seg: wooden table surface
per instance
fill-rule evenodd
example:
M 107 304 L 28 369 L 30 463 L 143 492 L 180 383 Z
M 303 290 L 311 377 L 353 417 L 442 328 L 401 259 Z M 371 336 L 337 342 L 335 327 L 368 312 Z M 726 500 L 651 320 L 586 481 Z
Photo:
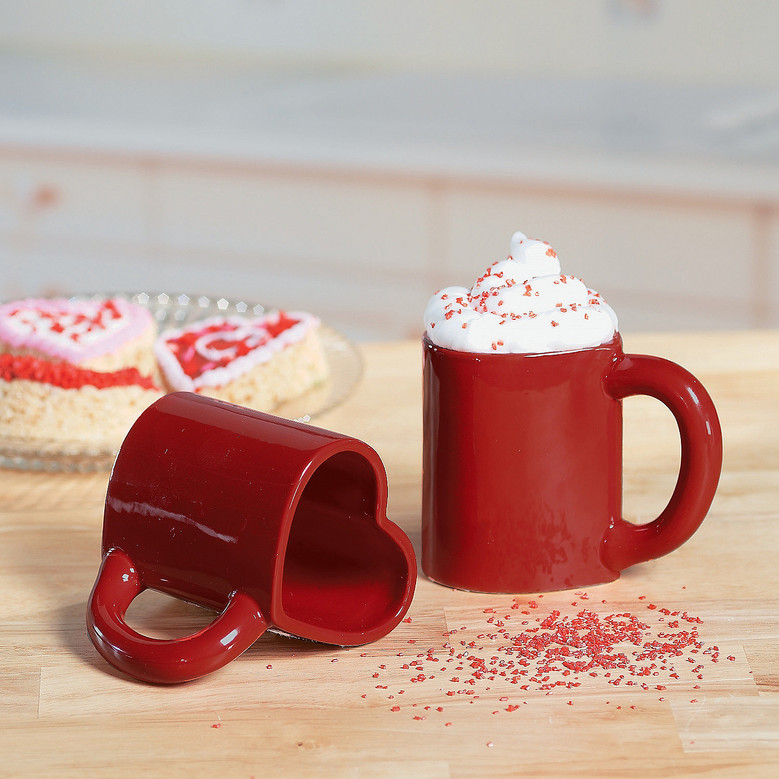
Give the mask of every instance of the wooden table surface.
M 156 687 L 132 681 L 107 666 L 89 643 L 84 623 L 85 603 L 99 565 L 102 508 L 108 474 L 39 474 L 0 469 L 0 773 L 4 776 L 65 775 L 339 776 L 656 775 L 775 776 L 779 764 L 779 333 L 624 336 L 627 351 L 661 354 L 685 365 L 705 383 L 718 407 L 724 432 L 725 463 L 718 494 L 703 527 L 684 547 L 662 559 L 634 567 L 613 584 L 553 594 L 485 595 L 451 591 L 420 577 L 409 617 L 391 635 L 365 648 L 339 649 L 268 634 L 222 671 L 184 686 Z M 417 342 L 365 345 L 363 382 L 347 402 L 316 423 L 360 437 L 376 448 L 388 469 L 389 516 L 404 528 L 420 552 L 421 350 Z M 544 667 L 544 651 L 521 666 L 505 645 L 530 647 L 526 640 L 547 616 L 558 624 L 573 624 L 584 608 L 593 613 L 601 631 L 611 615 L 628 614 L 645 624 L 640 641 L 659 641 L 653 665 L 637 659 L 638 645 L 619 645 L 631 662 L 619 671 L 602 663 L 584 672 Z M 647 519 L 661 510 L 675 480 L 679 452 L 675 427 L 663 406 L 647 398 L 625 402 L 625 515 Z M 148 591 L 131 608 L 130 623 L 156 636 L 183 635 L 210 622 L 210 613 Z

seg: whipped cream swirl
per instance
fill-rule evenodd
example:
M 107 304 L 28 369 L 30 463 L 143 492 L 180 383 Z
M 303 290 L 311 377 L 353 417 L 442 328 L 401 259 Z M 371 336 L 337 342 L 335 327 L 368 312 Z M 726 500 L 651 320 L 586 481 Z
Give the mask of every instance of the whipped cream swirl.
M 471 288 L 455 286 L 442 289 L 429 299 L 424 316 L 427 337 L 437 345 L 458 351 L 480 353 L 531 353 L 565 351 L 593 347 L 611 341 L 618 329 L 617 316 L 600 295 L 574 276 L 563 275 L 557 254 L 548 243 L 529 238 L 520 231 L 512 236 L 510 256 L 506 260 L 493 263 Z

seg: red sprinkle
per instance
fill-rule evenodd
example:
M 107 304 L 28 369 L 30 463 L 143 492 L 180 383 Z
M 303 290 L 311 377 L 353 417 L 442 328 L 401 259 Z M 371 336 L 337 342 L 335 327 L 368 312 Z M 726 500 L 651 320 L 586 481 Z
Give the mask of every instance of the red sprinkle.
M 111 372 L 102 372 L 81 368 L 69 363 L 44 360 L 28 355 L 16 355 L 5 353 L 0 355 L 0 379 L 5 381 L 24 380 L 33 381 L 67 389 L 77 389 L 88 385 L 101 389 L 124 386 L 139 386 L 146 389 L 157 389 L 152 379 L 141 375 L 136 368 L 126 368 Z
M 669 680 L 675 680 L 678 687 L 687 683 L 696 692 L 700 684 L 690 685 L 696 678 L 703 679 L 704 664 L 727 658 L 734 662 L 736 656 L 723 653 L 717 645 L 707 645 L 700 639 L 697 626 L 702 620 L 685 612 L 663 608 L 653 603 L 643 605 L 651 612 L 641 619 L 628 611 L 600 614 L 576 604 L 591 600 L 586 592 L 577 591 L 572 605 L 578 611 L 565 614 L 557 609 L 539 611 L 541 598 L 481 609 L 483 616 L 479 623 L 452 628 L 444 633 L 446 643 L 428 648 L 411 660 L 400 661 L 395 670 L 408 671 L 408 682 L 421 686 L 434 679 L 439 670 L 445 673 L 443 690 L 434 680 L 431 694 L 472 703 L 492 689 L 502 708 L 491 710 L 496 717 L 517 711 L 528 700 L 512 700 L 511 692 L 538 692 L 549 695 L 590 687 L 596 681 L 634 696 L 638 691 L 666 691 Z M 444 711 L 433 696 L 424 707 L 425 711 Z M 517 629 L 510 629 L 514 610 L 518 619 Z M 562 702 L 574 707 L 577 698 L 563 698 Z M 636 710 L 636 706 L 629 703 L 615 708 Z M 461 631 L 467 631 L 459 641 L 454 637 Z

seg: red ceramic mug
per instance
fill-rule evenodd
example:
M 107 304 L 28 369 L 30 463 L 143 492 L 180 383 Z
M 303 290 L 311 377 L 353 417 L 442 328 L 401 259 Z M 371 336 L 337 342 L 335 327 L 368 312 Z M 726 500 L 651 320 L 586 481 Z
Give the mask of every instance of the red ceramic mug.
M 713 403 L 699 381 L 680 366 L 657 357 L 624 354 L 619 335 L 605 345 L 576 351 L 538 354 L 476 354 L 449 350 L 424 339 L 424 406 L 422 568 L 431 580 L 456 588 L 489 592 L 539 592 L 579 587 L 612 581 L 628 566 L 667 554 L 685 542 L 698 529 L 714 498 L 722 463 L 721 430 Z M 622 520 L 622 398 L 638 394 L 652 395 L 668 406 L 677 420 L 681 438 L 681 465 L 676 487 L 666 508 L 655 521 L 639 526 Z
M 350 646 L 371 642 L 394 629 L 411 604 L 417 568 L 410 540 L 386 516 L 387 484 L 385 470 L 376 452 L 360 440 L 189 393 L 172 393 L 154 403 L 135 421 L 118 454 L 107 490 L 102 541 L 103 561 L 86 609 L 88 632 L 99 653 L 113 666 L 145 682 L 170 683 L 190 680 L 216 670 L 246 650 L 267 629 L 333 645 Z M 211 624 L 198 633 L 181 639 L 163 640 L 144 636 L 126 625 L 125 612 L 134 598 L 148 587 L 221 612 Z

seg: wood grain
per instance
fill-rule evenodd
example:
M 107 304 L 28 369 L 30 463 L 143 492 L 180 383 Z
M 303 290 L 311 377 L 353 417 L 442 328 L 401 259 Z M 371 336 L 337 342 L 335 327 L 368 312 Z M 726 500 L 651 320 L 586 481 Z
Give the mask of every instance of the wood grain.
M 718 494 L 703 527 L 685 546 L 664 558 L 630 569 L 616 582 L 577 593 L 486 595 L 450 591 L 421 577 L 408 619 L 387 637 L 367 647 L 340 649 L 268 634 L 222 672 L 186 685 L 164 689 L 131 681 L 106 665 L 91 646 L 84 625 L 85 602 L 98 566 L 103 499 L 108 476 L 0 472 L 0 750 L 3 776 L 150 775 L 232 776 L 435 777 L 544 775 L 615 776 L 640 775 L 774 776 L 779 768 L 779 446 L 779 332 L 626 337 L 626 350 L 668 356 L 693 371 L 710 390 L 721 417 L 725 443 L 725 465 Z M 514 635 L 558 609 L 562 618 L 574 618 L 585 607 L 601 617 L 627 612 L 647 621 L 654 636 L 670 624 L 658 609 L 694 615 L 701 645 L 719 652 L 700 655 L 703 668 L 696 674 L 687 654 L 669 659 L 676 671 L 656 669 L 645 690 L 629 673 L 619 686 L 604 671 L 580 675 L 578 688 L 520 689 L 502 677 L 476 679 L 461 654 L 472 643 L 470 659 L 508 658 L 489 636 L 491 615 L 506 617 Z M 356 394 L 316 423 L 360 437 L 378 450 L 389 473 L 389 517 L 403 527 L 419 550 L 421 463 L 421 349 L 416 342 L 364 346 L 365 376 Z M 654 401 L 640 398 L 625 402 L 625 515 L 648 520 L 661 509 L 672 488 L 678 463 L 677 433 L 668 413 Z M 184 635 L 210 622 L 211 613 L 155 593 L 145 593 L 131 608 L 130 622 L 154 636 Z

